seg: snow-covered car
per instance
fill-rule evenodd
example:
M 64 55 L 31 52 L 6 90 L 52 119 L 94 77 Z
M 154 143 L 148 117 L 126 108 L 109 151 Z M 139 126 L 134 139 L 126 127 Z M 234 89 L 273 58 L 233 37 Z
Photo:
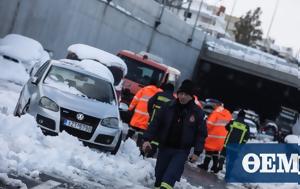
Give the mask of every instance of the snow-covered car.
M 257 126 L 254 121 L 253 121 L 249 119 L 244 119 L 245 123 L 249 126 L 250 134 L 249 134 L 250 136 L 248 137 L 253 139 L 256 138 L 258 133 Z
M 117 95 L 120 101 L 121 94 L 123 85 L 123 79 L 127 73 L 127 66 L 123 60 L 117 56 L 108 52 L 88 45 L 82 44 L 74 44 L 68 47 L 68 54 L 66 58 L 68 59 L 77 60 L 86 60 L 84 59 L 92 60 L 96 61 L 106 66 L 112 73 L 114 77 L 114 85 L 116 89 Z
M 111 152 L 116 153 L 121 143 L 122 131 L 122 125 L 120 118 L 115 90 L 113 86 L 114 78 L 108 68 L 103 65 L 91 60 L 84 60 L 80 62 L 74 60 L 62 61 L 53 60 L 48 61 L 39 68 L 34 76 L 30 78 L 21 91 L 20 96 L 14 111 L 14 116 L 19 116 L 23 114 L 28 113 L 34 116 L 39 127 L 46 133 L 55 135 L 60 132 L 65 131 L 70 134 L 79 138 L 84 144 Z
M 44 63 L 48 60 L 50 59 L 49 55 L 43 48 L 41 44 L 37 41 L 31 38 L 27 37 L 17 34 L 9 34 L 4 37 L 5 38 L 0 39 L 0 56 L 1 56 L 16 63 L 19 63 L 23 65 L 28 72 L 34 64 L 39 63 Z
M 10 57 L 8 57 L 4 55 L 0 55 L 0 80 L 4 80 L 10 82 L 17 83 L 15 84 L 23 85 L 28 80 L 29 76 L 27 72 L 26 73 L 26 68 L 16 60 Z

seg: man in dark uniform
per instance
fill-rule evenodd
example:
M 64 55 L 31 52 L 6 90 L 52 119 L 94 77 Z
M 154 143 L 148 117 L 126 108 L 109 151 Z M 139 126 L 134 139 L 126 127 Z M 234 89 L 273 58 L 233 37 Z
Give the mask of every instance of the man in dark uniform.
M 227 148 L 227 145 L 230 144 L 242 144 L 246 143 L 249 138 L 249 135 L 250 131 L 249 127 L 245 122 L 244 120 L 245 116 L 245 111 L 242 109 L 241 109 L 238 114 L 236 119 L 231 121 L 226 125 L 226 129 L 228 132 L 228 133 L 225 140 L 224 146 L 220 154 L 219 160 L 218 163 L 218 168 L 216 172 L 218 172 L 223 169 L 224 162 L 226 157 L 226 150 L 230 150 L 235 151 L 235 149 L 231 149 Z
M 163 91 L 158 93 L 149 99 L 148 104 L 148 111 L 150 118 L 149 124 L 152 121 L 155 115 L 159 109 L 161 109 L 162 106 L 168 102 L 175 99 L 173 94 L 174 90 L 174 85 L 170 83 L 167 83 L 162 87 Z M 157 140 L 152 140 L 151 143 L 151 150 L 146 154 L 144 155 L 147 157 L 153 157 L 155 154 L 157 150 L 159 143 L 158 144 Z
M 155 170 L 156 181 L 155 182 L 155 187 L 169 189 L 173 187 L 176 181 L 179 181 L 183 172 L 185 163 L 188 158 L 191 148 L 194 147 L 194 154 L 192 154 L 190 158 L 191 162 L 195 162 L 200 154 L 203 150 L 204 142 L 207 135 L 206 126 L 204 120 L 204 112 L 194 103 L 193 94 L 193 83 L 189 80 L 185 80 L 179 88 L 177 94 L 178 98 L 169 102 L 158 111 L 157 114 L 151 122 L 147 130 L 143 136 L 145 141 L 143 144 L 143 150 L 151 149 L 150 141 L 157 138 L 159 143 L 159 148 Z

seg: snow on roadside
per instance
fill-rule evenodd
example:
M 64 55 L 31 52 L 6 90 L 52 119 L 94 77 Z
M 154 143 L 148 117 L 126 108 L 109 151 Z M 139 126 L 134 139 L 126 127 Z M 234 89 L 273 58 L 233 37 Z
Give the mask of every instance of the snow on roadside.
M 154 181 L 154 173 L 155 159 L 148 159 L 144 160 L 140 155 L 139 149 L 136 147 L 136 143 L 130 139 L 121 145 L 119 152 L 115 156 L 109 154 L 91 150 L 87 147 L 84 147 L 78 139 L 64 132 L 55 137 L 48 136 L 44 136 L 41 131 L 36 125 L 34 118 L 30 115 L 26 115 L 19 118 L 8 115 L 0 114 L 0 173 L 8 173 L 13 172 L 22 175 L 28 175 L 34 178 L 41 172 L 58 175 L 66 179 L 70 179 L 74 182 L 85 183 L 87 180 L 99 183 L 105 187 L 110 186 L 114 188 L 152 188 Z M 182 180 L 182 182 L 177 184 L 176 188 L 197 188 L 190 185 L 186 180 Z
M 22 189 L 27 189 L 27 187 L 22 181 L 15 179 L 7 177 L 9 176 L 5 173 L 0 173 L 0 182 L 4 183 L 5 185 L 14 187 Z

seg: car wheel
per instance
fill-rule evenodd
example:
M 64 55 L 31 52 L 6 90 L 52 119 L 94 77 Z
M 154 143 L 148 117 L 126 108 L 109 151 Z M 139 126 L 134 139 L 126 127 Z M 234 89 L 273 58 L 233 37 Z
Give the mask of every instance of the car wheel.
M 21 115 L 23 115 L 27 113 L 29 109 L 30 103 L 30 98 L 24 107 L 21 113 Z
M 122 140 L 122 133 L 121 133 L 117 143 L 115 147 L 111 152 L 111 154 L 115 155 L 118 151 Z

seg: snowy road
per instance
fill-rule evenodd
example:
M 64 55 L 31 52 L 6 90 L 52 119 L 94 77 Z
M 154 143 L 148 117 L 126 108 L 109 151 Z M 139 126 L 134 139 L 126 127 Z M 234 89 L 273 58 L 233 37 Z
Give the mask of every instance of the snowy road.
M 83 146 L 77 138 L 71 136 L 64 132 L 55 137 L 45 136 L 41 132 L 32 116 L 26 115 L 19 118 L 12 116 L 12 114 L 22 87 L 14 82 L 9 82 L 6 80 L 0 80 L 0 184 L 0 188 L 20 188 L 24 189 L 29 188 L 42 189 L 53 188 L 106 188 L 117 189 L 122 188 L 143 189 L 152 188 L 154 183 L 154 173 L 155 159 L 144 159 L 140 156 L 140 152 L 133 140 L 128 140 L 124 143 L 122 143 L 119 151 L 116 155 L 95 151 Z M 175 189 L 206 189 L 215 188 L 219 189 L 228 188 L 232 189 L 239 188 L 245 188 L 244 185 L 226 185 L 223 180 L 224 174 L 214 175 L 201 172 L 193 163 L 191 167 L 187 164 L 183 177 L 180 182 L 176 183 Z M 300 187 L 297 185 L 273 184 L 256 184 L 251 185 L 247 185 L 246 188 L 284 188 L 295 189 Z

